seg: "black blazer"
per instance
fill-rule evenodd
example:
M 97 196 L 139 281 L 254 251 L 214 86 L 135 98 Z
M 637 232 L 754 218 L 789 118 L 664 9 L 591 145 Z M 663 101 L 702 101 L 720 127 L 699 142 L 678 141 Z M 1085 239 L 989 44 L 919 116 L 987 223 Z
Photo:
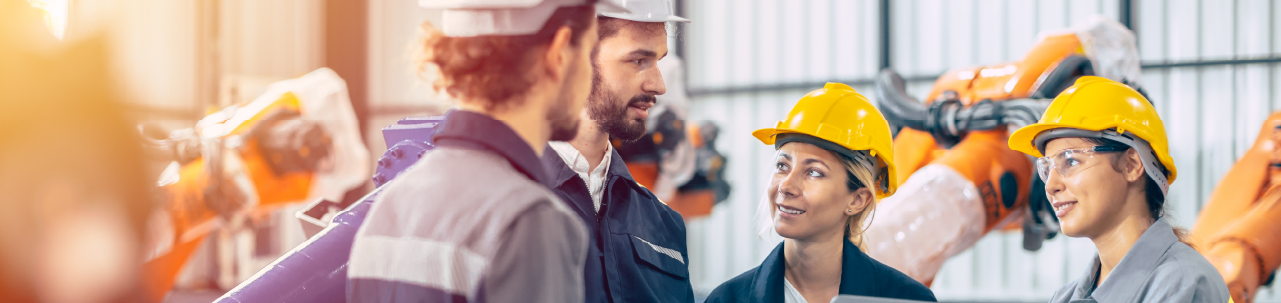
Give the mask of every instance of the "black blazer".
M 839 294 L 926 301 L 937 301 L 931 290 L 899 271 L 872 259 L 847 240 L 843 249 L 841 282 L 839 288 Z M 784 284 L 785 259 L 781 242 L 763 262 L 760 266 L 747 271 L 717 287 L 711 293 L 705 303 L 725 302 L 784 302 Z

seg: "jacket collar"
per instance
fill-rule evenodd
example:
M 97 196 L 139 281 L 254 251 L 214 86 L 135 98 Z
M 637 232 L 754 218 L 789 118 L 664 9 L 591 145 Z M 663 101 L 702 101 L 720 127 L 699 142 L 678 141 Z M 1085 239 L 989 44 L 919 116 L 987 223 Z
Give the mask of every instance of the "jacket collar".
M 1088 268 L 1083 277 L 1079 279 L 1074 293 L 1083 298 L 1091 297 L 1100 302 L 1116 302 L 1132 300 L 1142 288 L 1136 283 L 1142 283 L 1159 264 L 1171 246 L 1179 241 L 1172 228 L 1166 220 L 1156 220 L 1140 237 L 1100 286 L 1095 287 L 1101 268 L 1101 262 L 1097 254 Z
M 874 293 L 877 281 L 868 256 L 847 239 L 844 243 L 843 247 L 841 269 L 841 280 L 839 288 L 839 294 L 850 294 L 857 295 Z M 752 282 L 752 292 L 751 297 L 758 302 L 783 302 L 783 286 L 785 267 L 784 244 L 780 243 L 764 260 Z
M 577 175 L 577 174 L 553 148 L 549 146 L 544 149 L 541 161 L 546 171 L 550 172 L 549 176 L 554 188 L 564 184 Z
M 484 114 L 463 110 L 452 110 L 447 113 L 444 121 L 437 127 L 431 140 L 433 145 L 465 149 L 484 150 L 494 153 L 508 160 L 513 167 L 528 178 L 549 187 L 553 187 L 551 180 L 539 159 L 527 142 L 514 132 L 510 126 L 503 122 Z
M 839 290 L 840 294 L 851 294 L 856 295 L 871 294 L 876 292 L 879 281 L 873 271 L 872 259 L 851 242 L 847 239 L 844 243 L 842 263 L 842 272 Z
M 776 247 L 767 257 L 763 262 L 752 281 L 752 291 L 751 298 L 758 302 L 783 302 L 784 298 L 783 293 L 783 283 L 785 268 L 784 251 L 784 244 L 780 243 Z
M 557 189 L 576 177 L 581 178 L 552 147 L 548 146 L 544 151 L 541 161 L 545 170 L 550 172 L 548 188 Z M 605 199 L 610 199 L 613 185 L 619 179 L 625 179 L 624 183 L 632 187 L 634 191 L 646 196 L 648 191 L 639 190 L 640 186 L 633 180 L 617 150 L 613 149 L 609 166 L 606 172 L 605 183 L 606 192 Z M 574 206 L 584 218 L 590 218 L 603 215 L 595 210 L 590 200 L 582 201 L 570 201 L 566 203 Z M 586 180 L 582 180 L 578 185 L 586 187 Z M 601 202 L 612 204 L 610 200 Z
M 616 148 L 613 148 L 611 155 L 611 165 L 608 169 L 608 175 L 620 177 L 629 181 L 634 184 L 635 183 L 633 177 L 630 173 L 621 157 Z
M 542 161 L 545 169 L 550 172 L 551 181 L 554 183 L 554 187 L 561 185 L 578 175 L 558 154 L 554 149 L 549 146 L 545 150 L 543 154 Z M 607 171 L 607 180 L 611 180 L 616 176 L 621 178 L 627 180 L 629 184 L 636 184 L 632 175 L 631 175 L 616 148 L 613 148 L 611 154 L 610 166 Z

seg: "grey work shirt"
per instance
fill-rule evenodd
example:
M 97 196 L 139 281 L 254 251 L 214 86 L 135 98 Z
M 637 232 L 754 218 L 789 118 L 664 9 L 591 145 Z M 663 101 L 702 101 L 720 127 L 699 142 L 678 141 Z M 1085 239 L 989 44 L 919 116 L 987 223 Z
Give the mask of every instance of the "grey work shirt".
M 388 184 L 372 206 L 363 225 L 357 233 L 348 265 L 347 302 L 582 302 L 584 298 L 583 270 L 589 240 L 584 224 L 546 185 L 546 176 L 538 157 L 527 144 L 503 123 L 483 115 L 462 111 L 452 111 L 432 139 L 439 148 L 426 154 L 414 165 Z
M 1134 245 L 1101 284 L 1095 287 L 1100 271 L 1101 264 L 1097 255 L 1082 277 L 1065 285 L 1052 296 L 1051 303 L 1104 302 L 1174 302 L 1219 303 L 1228 302 L 1229 294 L 1224 281 L 1216 269 L 1198 252 L 1178 240 L 1171 227 L 1165 220 L 1158 220 L 1145 231 Z

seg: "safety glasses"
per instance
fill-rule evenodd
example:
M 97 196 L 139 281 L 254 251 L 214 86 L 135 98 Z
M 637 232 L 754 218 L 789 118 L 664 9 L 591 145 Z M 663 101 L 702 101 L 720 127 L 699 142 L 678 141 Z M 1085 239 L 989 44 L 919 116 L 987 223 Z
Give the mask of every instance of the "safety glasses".
M 1128 147 L 1108 146 L 1096 146 L 1091 148 L 1075 149 L 1067 149 L 1053 155 L 1039 158 L 1036 161 L 1037 170 L 1041 180 L 1049 180 L 1049 175 L 1052 170 L 1057 171 L 1060 176 L 1066 178 L 1095 165 L 1101 162 L 1095 156 L 1096 153 L 1109 152 L 1119 152 L 1128 150 Z

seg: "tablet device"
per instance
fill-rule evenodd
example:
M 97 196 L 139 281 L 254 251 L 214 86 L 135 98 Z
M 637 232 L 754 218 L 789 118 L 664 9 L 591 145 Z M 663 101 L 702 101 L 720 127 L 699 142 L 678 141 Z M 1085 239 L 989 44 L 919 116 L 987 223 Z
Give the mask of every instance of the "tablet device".
M 839 295 L 832 299 L 831 303 L 926 303 L 927 301 L 906 300 L 863 296 L 845 295 Z

